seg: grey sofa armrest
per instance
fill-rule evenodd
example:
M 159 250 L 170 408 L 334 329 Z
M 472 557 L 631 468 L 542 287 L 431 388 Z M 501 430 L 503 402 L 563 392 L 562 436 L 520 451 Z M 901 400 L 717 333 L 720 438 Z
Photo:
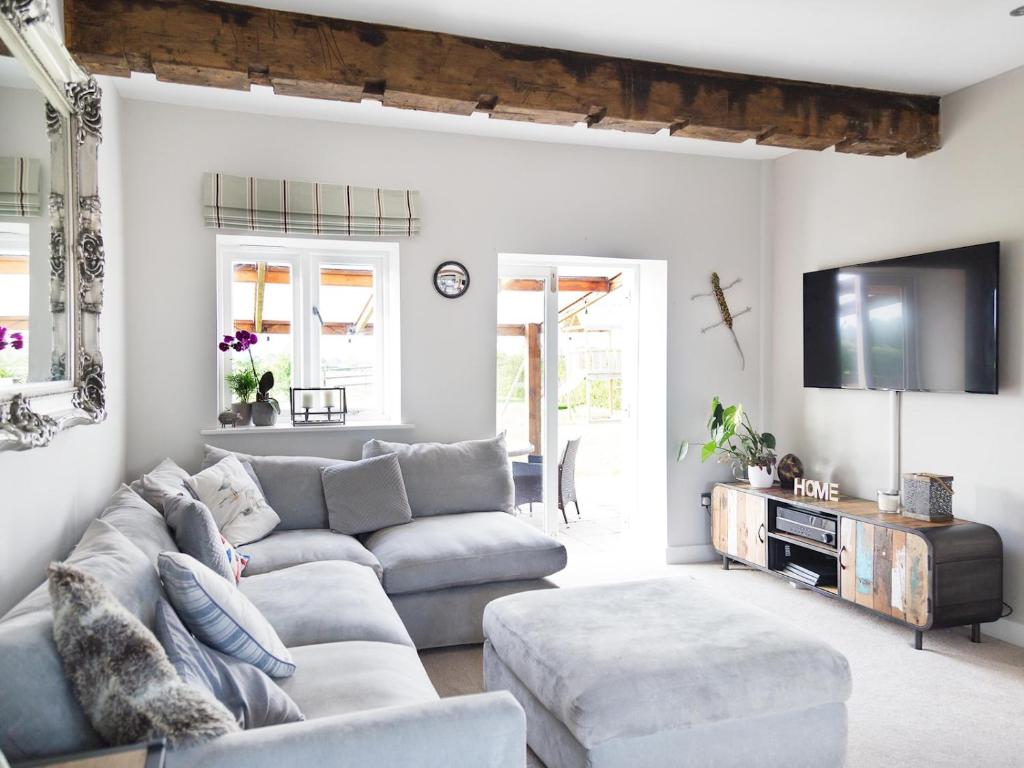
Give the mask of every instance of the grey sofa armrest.
M 192 747 L 169 750 L 165 762 L 167 768 L 202 765 L 206 768 L 278 768 L 291 765 L 396 768 L 522 768 L 526 760 L 526 727 L 524 712 L 510 693 L 502 691 L 443 699 L 428 703 L 379 709 L 251 730 L 229 735 Z

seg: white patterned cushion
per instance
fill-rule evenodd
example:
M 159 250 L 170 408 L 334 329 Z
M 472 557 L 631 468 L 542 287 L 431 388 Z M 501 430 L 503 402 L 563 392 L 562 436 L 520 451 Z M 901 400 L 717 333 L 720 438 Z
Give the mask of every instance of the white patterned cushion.
M 294 673 L 295 667 L 290 653 L 267 620 L 234 585 L 190 556 L 180 553 L 161 553 L 158 559 L 159 570 L 167 596 L 185 625 L 202 642 L 219 651 L 252 664 L 272 677 L 287 677 Z
M 188 486 L 199 500 L 209 509 L 220 531 L 232 545 L 237 546 L 261 539 L 273 530 L 281 520 L 266 501 L 262 493 L 238 459 L 232 454 L 187 480 Z

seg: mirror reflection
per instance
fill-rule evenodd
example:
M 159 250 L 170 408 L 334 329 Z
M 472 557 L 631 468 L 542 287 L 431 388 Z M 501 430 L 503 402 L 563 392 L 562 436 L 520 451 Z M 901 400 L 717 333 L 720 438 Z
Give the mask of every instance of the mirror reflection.
M 52 109 L 48 114 L 46 100 L 20 62 L 6 55 L 0 58 L 0 389 L 18 388 L 28 383 L 68 380 L 67 361 L 68 330 L 66 260 L 63 214 L 66 154 L 64 122 Z

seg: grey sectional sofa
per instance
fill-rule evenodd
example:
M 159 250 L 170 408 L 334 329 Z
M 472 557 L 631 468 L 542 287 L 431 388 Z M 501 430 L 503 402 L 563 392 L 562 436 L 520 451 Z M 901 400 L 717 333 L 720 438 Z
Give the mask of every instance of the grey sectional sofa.
M 481 642 L 483 607 L 496 596 L 551 586 L 544 578 L 565 566 L 566 552 L 560 544 L 504 512 L 488 510 L 433 515 L 357 538 L 329 531 L 318 470 L 328 460 L 248 456 L 268 500 L 282 520 L 279 528 L 264 539 L 240 548 L 252 558 L 239 587 L 271 623 L 297 663 L 296 674 L 278 682 L 306 714 L 305 722 L 249 730 L 169 753 L 167 765 L 241 766 L 342 765 L 522 768 L 525 760 L 525 719 L 520 707 L 507 692 L 439 699 L 416 653 L 417 648 Z M 52 617 L 45 583 L 0 619 L 0 749 L 13 762 L 102 746 L 71 693 L 52 639 Z M 160 511 L 124 485 L 92 524 L 68 559 L 98 578 L 150 628 L 161 586 L 155 565 L 159 552 L 177 549 Z M 204 465 L 218 460 L 218 449 L 208 448 Z

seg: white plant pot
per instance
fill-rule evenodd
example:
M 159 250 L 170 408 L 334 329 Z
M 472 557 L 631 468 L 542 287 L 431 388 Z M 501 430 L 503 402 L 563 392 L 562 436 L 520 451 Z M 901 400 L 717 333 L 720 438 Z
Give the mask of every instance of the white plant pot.
M 772 487 L 773 482 L 773 474 L 771 469 L 766 469 L 752 465 L 747 468 L 748 481 L 751 487 L 760 489 Z

